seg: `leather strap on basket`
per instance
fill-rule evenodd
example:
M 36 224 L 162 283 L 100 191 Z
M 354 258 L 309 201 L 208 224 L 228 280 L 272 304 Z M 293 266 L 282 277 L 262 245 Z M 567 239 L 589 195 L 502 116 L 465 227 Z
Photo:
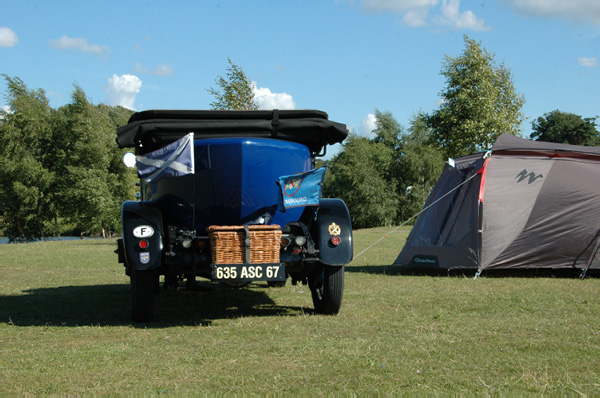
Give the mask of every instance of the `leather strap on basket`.
M 250 256 L 251 250 L 251 240 L 250 233 L 248 225 L 244 225 L 245 235 L 245 242 L 244 240 L 245 248 L 245 262 L 250 264 L 251 260 L 251 254 Z

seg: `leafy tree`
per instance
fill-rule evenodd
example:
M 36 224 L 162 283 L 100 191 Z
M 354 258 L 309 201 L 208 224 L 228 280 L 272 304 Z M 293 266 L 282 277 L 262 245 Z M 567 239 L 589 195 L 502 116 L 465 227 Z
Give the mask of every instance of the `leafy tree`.
M 584 118 L 579 115 L 555 110 L 545 115 L 532 122 L 533 134 L 532 132 L 531 137 L 539 141 L 543 141 L 576 145 L 600 145 L 600 133 L 596 128 L 596 118 Z
M 407 131 L 393 116 L 390 112 L 383 112 L 375 110 L 376 122 L 374 132 L 376 136 L 372 141 L 381 143 L 393 150 L 393 159 L 383 174 L 384 180 L 395 183 L 398 202 L 397 222 L 402 222 L 419 212 L 431 189 L 437 180 L 443 166 L 443 156 L 441 150 L 430 145 L 432 131 L 426 124 L 426 116 L 422 111 L 412 118 L 410 127 Z
M 212 109 L 221 110 L 254 110 L 258 109 L 258 105 L 255 101 L 253 87 L 250 78 L 244 72 L 241 67 L 237 65 L 228 57 L 229 66 L 227 69 L 226 77 L 219 75 L 216 81 L 218 88 L 211 88 L 207 91 L 216 98 L 211 104 Z
M 373 132 L 376 136 L 374 140 L 376 142 L 380 142 L 392 149 L 397 149 L 400 141 L 400 137 L 403 132 L 403 128 L 397 121 L 389 111 L 383 112 L 376 110 L 375 113 L 375 128 Z
M 98 104 L 97 107 L 99 111 L 109 116 L 109 117 L 112 122 L 112 127 L 116 128 L 124 125 L 128 123 L 129 118 L 133 115 L 134 111 L 121 106 L 110 106 L 103 104 Z
M 59 112 L 62 123 L 59 130 L 64 131 L 62 143 L 64 154 L 64 165 L 59 185 L 64 196 L 63 209 L 66 215 L 83 231 L 100 232 L 105 236 L 112 230 L 120 229 L 120 219 L 119 212 L 122 201 L 133 197 L 134 175 L 120 162 L 123 151 L 119 149 L 115 141 L 115 127 L 126 120 L 128 113 L 117 107 L 97 106 L 90 103 L 80 86 L 75 86 L 71 103 L 60 108 Z
M 115 127 L 126 123 L 132 112 L 121 107 L 95 106 L 88 101 L 82 89 L 76 85 L 72 95 L 72 103 L 57 110 L 51 108 L 43 90 L 29 90 L 22 80 L 4 75 L 8 88 L 6 97 L 10 110 L 2 113 L 0 127 L 0 212 L 5 234 L 13 241 L 24 241 L 42 238 L 51 230 L 60 237 L 60 223 L 63 219 L 74 223 L 83 230 L 96 232 L 120 229 L 119 209 L 122 201 L 133 197 L 136 177 L 134 172 L 126 168 L 121 161 L 123 150 L 118 149 L 115 139 Z
M 367 138 L 351 135 L 343 145 L 343 150 L 330 162 L 324 196 L 337 197 L 345 201 L 350 211 L 352 223 L 355 228 L 365 228 L 392 224 L 396 217 L 398 203 L 395 181 L 389 179 L 389 171 L 394 160 L 394 151 L 381 142 L 372 141 Z
M 441 73 L 446 79 L 446 87 L 440 92 L 443 102 L 439 109 L 427 117 L 427 122 L 433 131 L 432 141 L 444 151 L 446 155 L 452 157 L 463 156 L 489 147 L 501 133 L 520 134 L 520 126 L 524 118 L 521 109 L 524 103 L 524 97 L 516 93 L 510 71 L 504 64 L 496 65 L 494 56 L 465 34 L 464 39 L 466 48 L 463 54 L 455 58 L 446 55 Z
M 330 161 L 324 195 L 342 198 L 349 208 L 354 227 L 361 228 L 387 225 L 408 219 L 420 210 L 431 189 L 436 182 L 443 166 L 442 150 L 429 145 L 431 130 L 426 124 L 426 115 L 422 113 L 415 115 L 407 131 L 398 123 L 390 112 L 383 112 L 376 110 L 376 135 L 373 139 L 351 135 L 344 144 L 341 152 Z
M 29 90 L 22 80 L 3 75 L 8 87 L 6 98 L 9 108 L 0 127 L 0 199 L 0 208 L 5 224 L 5 233 L 11 241 L 21 241 L 32 240 L 38 237 L 43 237 L 51 216 L 49 189 L 52 185 L 54 178 L 53 174 L 45 168 L 43 163 L 47 150 L 47 145 L 51 140 L 51 126 L 54 113 L 43 90 Z
M 411 118 L 407 133 L 401 137 L 397 173 L 398 177 L 399 211 L 399 221 L 405 221 L 419 212 L 441 173 L 444 163 L 443 152 L 438 148 L 429 145 L 432 133 L 426 122 L 426 114 L 419 112 Z

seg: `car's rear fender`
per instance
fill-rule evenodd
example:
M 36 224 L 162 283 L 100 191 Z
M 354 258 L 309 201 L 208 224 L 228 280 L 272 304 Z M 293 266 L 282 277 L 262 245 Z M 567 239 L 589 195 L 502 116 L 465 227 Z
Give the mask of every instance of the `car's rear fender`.
M 349 263 L 353 257 L 353 250 L 352 227 L 349 212 L 344 202 L 339 199 L 321 199 L 319 203 L 319 208 L 317 212 L 314 232 L 319 251 L 319 258 L 320 262 L 326 265 L 344 265 Z
M 125 201 L 122 206 L 123 242 L 124 259 L 126 267 L 132 270 L 148 270 L 160 267 L 161 263 L 161 256 L 163 245 L 162 241 L 163 231 L 162 215 L 158 206 L 153 202 Z

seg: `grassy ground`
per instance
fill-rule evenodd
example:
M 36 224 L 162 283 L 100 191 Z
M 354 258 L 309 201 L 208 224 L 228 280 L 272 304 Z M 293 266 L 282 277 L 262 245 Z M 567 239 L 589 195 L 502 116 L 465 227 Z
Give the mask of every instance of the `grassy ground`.
M 223 392 L 256 394 L 277 393 L 467 393 L 482 394 L 531 393 L 600 395 L 600 279 L 512 277 L 492 278 L 413 276 L 399 274 L 397 268 L 391 266 L 407 235 L 383 229 L 355 231 L 355 254 L 383 236 L 388 236 L 347 267 L 344 303 L 338 316 L 313 316 L 309 289 L 303 285 L 272 289 L 260 284 L 238 290 L 203 282 L 212 291 L 195 293 L 162 292 L 157 303 L 158 322 L 137 325 L 130 321 L 130 289 L 121 265 L 116 263 L 115 242 L 101 240 L 0 245 L 0 394 L 161 393 Z

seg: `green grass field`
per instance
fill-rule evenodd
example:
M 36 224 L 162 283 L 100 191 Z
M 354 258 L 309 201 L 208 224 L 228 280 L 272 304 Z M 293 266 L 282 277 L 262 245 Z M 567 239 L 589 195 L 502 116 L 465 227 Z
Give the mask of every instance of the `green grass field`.
M 0 394 L 219 393 L 265 394 L 270 393 L 427 393 L 511 394 L 526 393 L 600 395 L 600 280 L 596 278 L 519 277 L 425 276 L 402 275 L 391 265 L 406 239 L 406 232 L 389 234 L 388 228 L 355 231 L 355 254 L 383 236 L 388 236 L 347 266 L 344 302 L 339 316 L 314 316 L 308 287 L 287 285 L 279 289 L 257 284 L 239 290 L 202 281 L 211 292 L 184 293 L 163 290 L 157 302 L 157 322 L 137 325 L 130 321 L 130 283 L 114 253 L 115 241 L 90 240 L 0 246 Z

